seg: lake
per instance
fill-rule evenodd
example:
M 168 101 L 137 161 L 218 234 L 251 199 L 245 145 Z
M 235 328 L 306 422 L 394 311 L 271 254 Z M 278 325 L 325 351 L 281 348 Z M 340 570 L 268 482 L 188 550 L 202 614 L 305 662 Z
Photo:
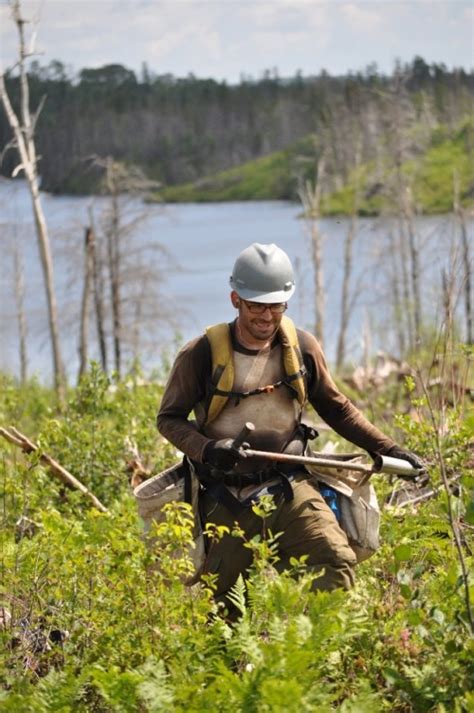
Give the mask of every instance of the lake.
M 311 329 L 314 322 L 311 260 L 305 222 L 299 218 L 302 209 L 296 203 L 272 201 L 210 204 L 146 205 L 135 199 L 128 207 L 130 216 L 146 210 L 147 218 L 125 242 L 124 251 L 136 251 L 140 246 L 148 268 L 160 267 L 160 298 L 174 324 L 157 320 L 147 324 L 147 338 L 142 359 L 147 369 L 160 364 L 163 347 L 169 352 L 199 333 L 209 324 L 232 319 L 234 314 L 229 298 L 229 278 L 235 258 L 251 242 L 276 243 L 286 251 L 297 268 L 297 292 L 291 301 L 288 313 L 300 326 Z M 25 276 L 29 374 L 37 373 L 42 380 L 49 380 L 51 371 L 44 292 L 28 191 L 24 182 L 1 179 L 0 187 L 1 292 L 0 331 L 1 345 L 0 370 L 18 374 L 18 340 L 13 282 L 13 244 L 18 245 L 23 255 Z M 63 354 L 71 378 L 77 373 L 78 338 L 84 234 L 90 208 L 96 217 L 107 207 L 107 198 L 42 195 L 54 253 L 55 279 L 60 316 Z M 348 355 L 355 361 L 360 358 L 364 323 L 370 323 L 373 349 L 395 350 L 389 299 L 388 275 L 391 267 L 386 240 L 391 223 L 376 219 L 361 219 L 354 251 L 354 284 L 358 284 L 358 299 L 351 318 Z M 425 315 L 434 319 L 440 312 L 441 269 L 450 263 L 458 240 L 453 216 L 417 218 L 417 230 L 422 266 L 421 280 Z M 348 219 L 330 218 L 319 221 L 324 240 L 323 250 L 326 294 L 326 322 L 325 349 L 330 362 L 334 359 L 338 333 L 344 240 L 348 227 Z M 166 260 L 156 249 L 161 245 L 168 251 Z M 91 357 L 98 358 L 95 342 L 91 347 Z M 472 238 L 474 222 L 470 220 L 469 229 Z

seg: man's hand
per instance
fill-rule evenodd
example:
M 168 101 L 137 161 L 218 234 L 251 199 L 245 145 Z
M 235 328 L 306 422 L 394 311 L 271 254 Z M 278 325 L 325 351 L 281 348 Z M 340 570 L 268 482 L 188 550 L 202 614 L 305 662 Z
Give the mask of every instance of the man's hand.
M 245 443 L 239 448 L 235 448 L 232 439 L 222 439 L 215 441 L 211 441 L 205 448 L 203 456 L 204 463 L 209 464 L 219 470 L 226 472 L 231 470 L 238 462 L 247 457 L 244 448 L 249 446 Z
M 419 469 L 419 473 L 415 475 L 397 476 L 405 480 L 412 480 L 420 484 L 422 484 L 427 481 L 429 477 L 426 471 L 426 465 L 417 455 L 412 452 L 399 447 L 400 446 L 396 445 L 383 455 L 407 461 L 415 468 Z
M 425 465 L 421 459 L 415 454 L 407 450 L 403 449 L 396 445 L 383 455 L 391 457 L 408 461 L 413 467 L 420 469 L 424 469 Z

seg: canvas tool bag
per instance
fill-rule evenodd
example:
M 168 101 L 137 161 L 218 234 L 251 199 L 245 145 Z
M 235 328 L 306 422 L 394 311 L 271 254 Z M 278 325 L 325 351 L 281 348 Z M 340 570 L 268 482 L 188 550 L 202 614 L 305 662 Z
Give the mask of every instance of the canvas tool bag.
M 360 473 L 346 469 L 352 463 L 361 463 L 365 459 L 358 455 L 346 455 L 344 456 L 331 456 L 331 459 L 337 459 L 344 463 L 345 467 L 340 469 L 314 465 L 305 465 L 312 478 L 329 486 L 339 493 L 340 499 L 341 520 L 340 525 L 348 537 L 349 543 L 356 555 L 358 563 L 367 559 L 375 553 L 379 546 L 380 511 L 375 490 L 370 482 L 360 485 Z
M 198 507 L 199 489 L 199 482 L 191 462 L 185 457 L 182 462 L 173 466 L 145 481 L 133 490 L 137 504 L 138 512 L 144 523 L 144 535 L 149 535 L 153 523 L 159 524 L 165 521 L 164 505 L 171 502 L 178 501 L 191 503 L 194 516 L 194 527 L 193 532 L 194 542 L 187 552 L 194 565 L 195 575 L 186 583 L 190 584 L 196 581 L 202 570 L 205 560 L 205 552 L 204 539 Z M 147 542 L 152 546 L 154 541 L 153 537 L 148 537 Z M 177 553 L 178 557 L 184 553 Z

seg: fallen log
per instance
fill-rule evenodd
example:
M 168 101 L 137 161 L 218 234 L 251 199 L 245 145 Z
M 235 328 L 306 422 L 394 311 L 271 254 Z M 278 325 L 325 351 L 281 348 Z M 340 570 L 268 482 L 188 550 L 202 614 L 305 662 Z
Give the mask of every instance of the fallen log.
M 57 477 L 66 485 L 71 488 L 79 490 L 82 493 L 92 502 L 94 506 L 102 512 L 107 513 L 107 509 L 93 493 L 80 481 L 56 461 L 46 453 L 40 453 L 39 458 L 40 462 L 47 466 L 52 473 Z M 14 427 L 10 426 L 9 428 L 0 427 L 0 435 L 11 443 L 17 446 L 26 453 L 33 453 L 39 451 L 38 446 L 31 441 Z

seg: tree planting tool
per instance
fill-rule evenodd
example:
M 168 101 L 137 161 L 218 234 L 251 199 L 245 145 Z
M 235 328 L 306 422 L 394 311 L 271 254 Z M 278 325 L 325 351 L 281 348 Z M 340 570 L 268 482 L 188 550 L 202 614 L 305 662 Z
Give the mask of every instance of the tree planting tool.
M 289 463 L 305 465 L 317 469 L 316 467 L 333 469 L 337 471 L 334 476 L 345 481 L 353 487 L 362 485 L 368 481 L 371 475 L 381 473 L 406 477 L 412 477 L 415 481 L 423 470 L 414 467 L 408 461 L 387 456 L 377 455 L 371 465 L 352 461 L 358 454 L 343 455 L 333 458 L 326 458 L 323 454 L 310 456 L 279 453 L 257 450 L 247 447 L 246 439 L 256 429 L 253 423 L 247 422 L 233 442 L 233 446 L 237 448 L 242 447 L 248 457 L 255 457 L 262 458 L 279 463 Z

